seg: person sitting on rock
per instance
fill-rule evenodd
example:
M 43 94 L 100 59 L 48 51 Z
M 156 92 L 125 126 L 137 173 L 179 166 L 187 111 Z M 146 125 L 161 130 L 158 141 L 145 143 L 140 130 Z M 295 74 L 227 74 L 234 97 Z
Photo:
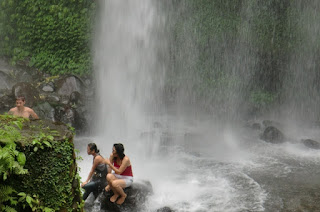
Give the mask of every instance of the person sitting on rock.
M 9 110 L 8 114 L 11 115 L 27 118 L 30 118 L 30 116 L 35 119 L 39 119 L 38 115 L 30 108 L 23 105 L 25 105 L 25 98 L 23 97 L 17 97 L 16 100 L 16 107 L 13 108 Z
M 127 196 L 123 189 L 130 186 L 133 182 L 133 174 L 130 159 L 124 153 L 124 148 L 123 144 L 119 143 L 113 145 L 112 154 L 111 152 L 110 158 L 105 160 L 106 164 L 108 164 L 110 168 L 111 170 L 112 168 L 112 173 L 108 173 L 107 178 L 108 184 L 105 188 L 106 191 L 112 190 L 114 194 L 110 199 L 111 202 L 115 202 L 120 205 L 124 202 Z M 117 198 L 120 197 L 119 199 Z
M 89 143 L 87 147 L 87 154 L 93 156 L 93 164 L 90 172 L 86 181 L 81 184 L 81 187 L 85 189 L 85 191 L 83 195 L 83 200 L 86 200 L 90 193 L 93 192 L 95 199 L 107 184 L 106 180 L 106 176 L 108 172 L 108 168 L 103 157 L 99 154 L 99 151 L 95 143 Z

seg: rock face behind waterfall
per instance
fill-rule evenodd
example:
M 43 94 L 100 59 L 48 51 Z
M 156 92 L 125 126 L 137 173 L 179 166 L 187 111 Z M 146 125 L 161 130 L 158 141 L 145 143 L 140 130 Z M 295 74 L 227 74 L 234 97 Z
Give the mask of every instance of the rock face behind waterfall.
M 85 211 L 89 212 L 94 210 L 94 211 L 98 210 L 108 212 L 135 212 L 144 211 L 144 205 L 149 195 L 153 194 L 152 184 L 148 181 L 135 181 L 130 187 L 123 189 L 127 195 L 125 202 L 121 205 L 114 203 L 110 202 L 109 198 L 113 195 L 113 191 L 107 192 L 103 192 L 98 196 L 96 200 L 94 200 L 90 197 L 86 200 L 85 205 Z

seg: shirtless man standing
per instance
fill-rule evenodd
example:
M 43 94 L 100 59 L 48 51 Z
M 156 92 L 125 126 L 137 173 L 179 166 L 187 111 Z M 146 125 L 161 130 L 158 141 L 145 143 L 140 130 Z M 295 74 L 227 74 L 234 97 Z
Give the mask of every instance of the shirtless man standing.
M 39 117 L 37 115 L 31 108 L 27 107 L 24 106 L 25 102 L 25 98 L 23 97 L 17 97 L 16 100 L 16 107 L 13 108 L 9 110 L 8 114 L 21 117 L 28 118 L 30 117 L 30 115 L 35 119 L 39 119 Z

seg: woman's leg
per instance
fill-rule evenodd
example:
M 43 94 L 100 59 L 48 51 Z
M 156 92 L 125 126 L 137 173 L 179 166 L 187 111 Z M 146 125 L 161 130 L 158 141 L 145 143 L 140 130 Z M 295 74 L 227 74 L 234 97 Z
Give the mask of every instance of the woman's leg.
M 115 202 L 118 198 L 120 196 L 121 196 L 119 200 L 118 199 L 117 204 L 122 204 L 127 196 L 123 190 L 126 186 L 125 180 L 121 179 L 118 179 L 115 175 L 110 173 L 110 174 L 107 175 L 108 186 L 110 186 L 110 188 L 113 192 L 114 194 L 110 199 L 111 202 Z M 108 189 L 107 187 L 106 190 Z
M 126 186 L 125 180 L 121 179 L 117 179 L 112 181 L 112 186 L 118 195 L 119 196 L 120 194 L 120 197 L 116 203 L 120 205 L 124 202 L 127 196 L 128 195 L 124 192 L 123 188 L 127 187 Z M 111 199 L 110 200 L 111 202 Z
M 84 186 L 83 185 L 83 189 L 85 189 L 85 191 L 83 195 L 83 200 L 86 200 L 87 198 L 90 194 L 92 192 L 97 188 L 97 184 L 94 182 L 92 181 L 88 183 Z
M 112 190 L 114 194 L 110 199 L 111 202 L 115 202 L 119 196 L 119 195 L 115 189 L 113 188 L 112 183 L 113 181 L 117 179 L 114 174 L 110 173 L 108 174 L 107 175 L 108 186 L 104 189 L 107 191 L 110 189 Z

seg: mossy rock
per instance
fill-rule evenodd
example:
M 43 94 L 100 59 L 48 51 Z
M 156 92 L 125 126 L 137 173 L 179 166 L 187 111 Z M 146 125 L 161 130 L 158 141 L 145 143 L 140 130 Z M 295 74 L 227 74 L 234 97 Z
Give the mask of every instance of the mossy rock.
M 28 170 L 28 174 L 10 175 L 7 180 L 3 181 L 0 178 L 0 186 L 4 183 L 5 185 L 10 186 L 19 193 L 22 192 L 36 198 L 39 202 L 39 206 L 53 209 L 53 211 L 82 211 L 83 202 L 81 196 L 79 177 L 77 170 L 76 158 L 73 141 L 74 133 L 72 128 L 62 123 L 56 123 L 46 120 L 31 120 L 4 115 L 0 115 L 0 130 L 7 129 L 6 132 L 11 131 L 14 135 L 5 133 L 7 137 L 0 134 L 0 145 L 4 146 L 7 141 L 14 138 L 14 141 L 17 145 L 16 150 L 25 154 L 25 160 L 24 168 Z M 14 208 L 18 211 L 31 211 L 31 208 L 24 208 L 21 202 Z M 19 156 L 17 160 L 23 161 L 23 156 Z

